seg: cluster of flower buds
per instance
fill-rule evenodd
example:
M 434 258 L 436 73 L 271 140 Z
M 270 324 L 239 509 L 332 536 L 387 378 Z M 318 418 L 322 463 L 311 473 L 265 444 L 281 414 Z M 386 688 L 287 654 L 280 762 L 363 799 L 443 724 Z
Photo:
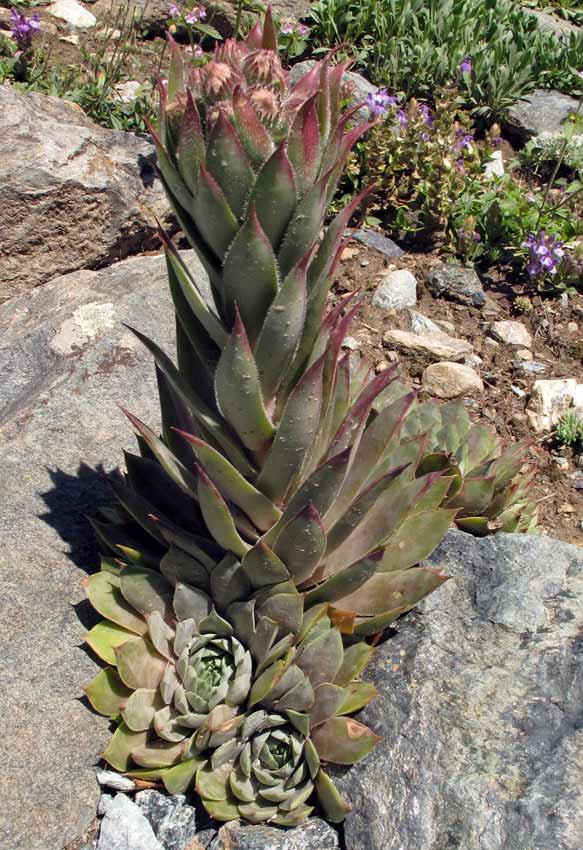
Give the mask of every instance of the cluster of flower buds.
M 11 11 L 11 32 L 12 38 L 16 41 L 20 51 L 25 51 L 30 49 L 33 37 L 41 28 L 40 20 L 38 14 L 34 13 L 28 18 L 13 7 Z
M 529 250 L 529 261 L 527 267 L 527 272 L 532 279 L 539 279 L 549 275 L 555 275 L 565 255 L 564 243 L 556 237 L 541 230 L 538 234 L 530 233 L 521 246 Z

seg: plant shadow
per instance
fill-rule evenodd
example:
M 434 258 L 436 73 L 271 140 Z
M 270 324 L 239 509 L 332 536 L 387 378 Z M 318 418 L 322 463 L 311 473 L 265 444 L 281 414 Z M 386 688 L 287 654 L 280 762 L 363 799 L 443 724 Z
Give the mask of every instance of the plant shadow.
M 95 572 L 98 566 L 98 550 L 96 538 L 87 517 L 94 514 L 98 508 L 112 502 L 112 492 L 102 465 L 93 468 L 81 462 L 76 474 L 71 474 L 59 469 L 47 469 L 53 486 L 41 496 L 48 510 L 38 516 L 56 531 L 69 548 L 69 556 L 76 566 L 89 573 Z

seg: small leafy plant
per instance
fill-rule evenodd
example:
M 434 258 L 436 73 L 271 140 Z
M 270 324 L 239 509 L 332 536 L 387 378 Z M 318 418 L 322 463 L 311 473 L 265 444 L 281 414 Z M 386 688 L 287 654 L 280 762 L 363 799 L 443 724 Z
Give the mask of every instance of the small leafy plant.
M 573 447 L 579 445 L 583 446 L 583 419 L 579 418 L 574 411 L 566 411 L 560 418 L 557 424 L 555 434 L 557 442 L 563 445 Z

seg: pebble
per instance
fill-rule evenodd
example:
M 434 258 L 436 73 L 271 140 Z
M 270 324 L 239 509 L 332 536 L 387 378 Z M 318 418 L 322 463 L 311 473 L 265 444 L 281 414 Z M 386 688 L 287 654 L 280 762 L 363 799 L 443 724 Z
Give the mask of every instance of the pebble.
M 366 229 L 368 230 L 359 230 L 353 233 L 349 231 L 349 235 L 353 238 L 366 245 L 373 248 L 388 257 L 399 257 L 403 256 L 405 252 L 392 240 L 375 231 Z
M 523 349 L 518 349 L 516 352 L 516 356 L 518 360 L 525 361 L 533 361 L 533 353 L 529 349 L 525 348 Z
M 527 409 L 530 425 L 538 433 L 551 430 L 557 423 L 561 415 L 572 408 L 576 415 L 583 416 L 583 383 L 578 383 L 574 377 L 566 379 L 558 379 L 538 380 L 534 383 Z
M 489 337 L 487 337 L 484 341 L 485 344 L 490 346 L 491 347 L 496 349 L 499 348 L 499 343 L 495 340 Z
M 486 303 L 486 295 L 479 278 L 474 269 L 453 263 L 451 264 L 441 264 L 431 269 L 427 279 L 427 288 L 436 296 L 441 296 L 464 305 L 468 305 L 476 307 L 483 307 Z
M 418 334 L 427 332 L 434 333 L 438 333 L 443 331 L 443 328 L 421 313 L 415 310 L 408 310 L 411 321 L 411 332 Z
M 439 362 L 430 365 L 424 370 L 422 381 L 426 391 L 442 399 L 452 399 L 464 395 L 483 391 L 483 382 L 479 375 L 469 366 L 463 364 L 451 362 Z
M 578 329 L 578 325 L 576 322 L 570 321 L 572 322 L 568 322 L 567 327 L 568 332 L 571 333 L 577 333 L 579 328 Z
M 512 320 L 504 320 L 492 323 L 490 330 L 491 335 L 498 341 L 515 347 L 530 349 L 532 346 L 532 338 L 526 327 L 522 323 Z
M 469 354 L 464 357 L 463 363 L 467 366 L 471 367 L 475 369 L 480 368 L 483 364 L 483 359 L 476 354 Z
M 360 349 L 360 345 L 358 341 L 354 337 L 350 336 L 346 336 L 342 343 L 342 347 L 348 349 L 352 351 L 357 351 Z
M 137 787 L 133 780 L 128 777 L 123 776 L 113 771 L 100 770 L 96 772 L 96 777 L 99 784 L 113 789 L 119 791 L 133 791 Z
M 145 790 L 138 793 L 135 798 L 135 802 L 150 824 L 156 837 L 165 850 L 185 850 L 190 847 L 195 840 L 197 829 L 195 808 L 186 804 L 186 797 L 182 795 L 175 795 L 169 796 L 154 790 Z
M 102 821 L 96 850 L 139 850 L 163 850 L 162 846 L 156 837 L 152 827 L 138 806 L 123 793 L 119 793 L 107 807 Z
M 394 309 L 396 310 L 414 306 L 417 301 L 417 280 L 407 268 L 394 271 L 390 271 L 384 275 L 372 297 L 372 306 L 383 311 Z
M 430 355 L 440 360 L 455 361 L 461 361 L 464 356 L 473 352 L 473 346 L 467 341 L 441 333 L 431 333 L 419 334 L 395 329 L 387 332 L 384 337 L 384 342 L 406 350 Z
M 547 364 L 534 360 L 530 361 L 514 360 L 511 365 L 515 369 L 530 374 L 544 374 L 547 370 Z
M 511 385 L 511 389 L 514 394 L 515 395 L 520 398 L 522 398 L 526 396 L 526 391 L 515 385 Z
M 94 27 L 97 22 L 96 17 L 75 0 L 57 0 L 48 7 L 47 11 L 54 17 L 61 19 L 71 26 L 77 28 L 86 29 Z

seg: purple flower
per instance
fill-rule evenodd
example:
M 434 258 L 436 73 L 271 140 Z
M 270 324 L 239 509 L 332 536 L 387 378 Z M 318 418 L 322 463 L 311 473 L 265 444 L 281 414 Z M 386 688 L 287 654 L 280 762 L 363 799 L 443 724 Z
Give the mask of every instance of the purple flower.
M 180 10 L 175 4 L 171 4 L 169 7 L 169 13 L 172 18 L 175 18 L 180 17 Z
M 204 52 L 201 46 L 200 45 L 196 45 L 193 51 L 193 55 L 197 58 L 199 58 L 203 56 Z
M 424 103 L 422 103 L 419 108 L 424 120 L 425 124 L 430 127 L 433 126 L 434 122 L 430 109 L 428 105 Z
M 421 137 L 422 141 L 426 142 L 430 140 L 431 136 L 427 131 L 425 131 L 421 133 Z
M 198 22 L 199 18 L 198 14 L 196 9 L 189 11 L 185 16 L 185 20 L 188 24 L 192 25 Z
M 388 95 L 387 90 L 383 88 L 367 95 L 366 102 L 373 117 L 382 117 L 386 116 L 389 107 L 396 105 L 397 99 L 393 96 Z
M 292 35 L 295 29 L 294 24 L 290 22 L 286 22 L 281 25 L 280 30 L 281 34 L 288 35 Z
M 204 20 L 206 19 L 207 15 L 206 9 L 202 7 L 198 7 L 196 10 L 199 20 L 203 21 Z
M 31 45 L 33 35 L 41 29 L 39 17 L 35 12 L 29 19 L 23 14 L 18 12 L 15 8 L 11 8 L 11 21 L 12 25 L 11 30 L 12 38 L 16 41 L 18 46 L 21 51 L 29 49 Z
M 459 67 L 460 74 L 471 73 L 473 69 L 472 63 L 470 58 L 466 56 L 462 61 Z
M 456 130 L 454 141 L 454 145 L 455 149 L 460 150 L 471 150 L 474 139 L 473 135 L 470 133 L 465 133 L 463 129 Z
M 558 267 L 565 256 L 564 243 L 555 236 L 546 234 L 544 230 L 536 234 L 530 233 L 521 246 L 529 249 L 529 261 L 527 265 L 527 272 L 532 279 L 541 278 L 548 274 L 555 275 Z
M 297 28 L 297 34 L 302 38 L 304 38 L 308 35 L 310 31 L 310 27 L 307 26 L 303 24 L 299 24 Z
M 403 109 L 399 109 L 397 112 L 396 116 L 398 123 L 402 126 L 406 126 L 408 123 L 408 118 L 406 114 Z

